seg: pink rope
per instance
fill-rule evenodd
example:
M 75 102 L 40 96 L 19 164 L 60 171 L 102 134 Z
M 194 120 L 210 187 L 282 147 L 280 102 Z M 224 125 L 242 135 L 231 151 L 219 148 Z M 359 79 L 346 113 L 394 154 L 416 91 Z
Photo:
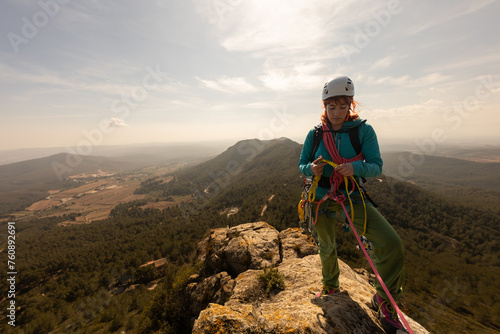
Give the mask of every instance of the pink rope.
M 389 298 L 390 301 L 394 307 L 410 334 L 414 334 L 409 325 L 403 314 L 396 303 L 388 289 L 382 279 L 375 267 L 360 238 L 351 220 L 343 202 L 344 199 L 337 197 L 337 202 L 342 205 L 344 211 L 351 227 L 363 252 L 369 263 L 384 291 Z
M 403 314 L 400 310 L 394 299 L 383 281 L 365 248 L 356 230 L 344 204 L 345 196 L 339 192 L 339 187 L 343 180 L 344 176 L 342 175 L 334 169 L 330 179 L 330 181 L 333 186 L 330 193 L 324 197 L 329 197 L 333 194 L 333 198 L 337 203 L 341 204 L 350 225 L 363 252 L 383 289 L 401 319 L 408 330 L 410 334 L 414 334 L 410 327 Z M 346 159 L 340 155 L 336 147 L 332 133 L 326 124 L 323 122 L 323 139 L 325 146 L 331 157 L 333 162 L 339 165 L 345 163 L 349 163 L 354 161 L 365 160 L 361 152 L 355 157 L 350 159 Z M 316 212 L 316 220 L 319 209 L 319 203 Z
M 324 144 L 327 150 L 331 157 L 333 162 L 339 165 L 346 163 L 350 163 L 355 161 L 364 160 L 363 154 L 361 152 L 356 156 L 350 159 L 345 158 L 340 155 L 336 147 L 334 139 L 332 133 L 327 125 L 324 123 L 322 124 L 323 132 L 323 138 Z M 341 184 L 343 180 L 343 175 L 338 172 L 334 169 L 330 178 L 330 183 L 335 186 L 332 190 L 334 194 L 338 191 Z

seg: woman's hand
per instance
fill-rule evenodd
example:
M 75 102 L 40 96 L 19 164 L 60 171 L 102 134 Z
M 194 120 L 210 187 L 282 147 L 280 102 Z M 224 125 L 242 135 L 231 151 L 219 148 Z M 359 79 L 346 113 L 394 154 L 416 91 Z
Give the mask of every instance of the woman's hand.
M 312 162 L 311 167 L 313 174 L 319 176 L 323 174 L 323 167 L 328 163 L 321 162 L 322 156 L 319 156 L 316 160 Z
M 335 170 L 344 176 L 346 176 L 345 177 L 354 175 L 354 169 L 352 163 L 344 163 L 346 164 L 342 164 L 336 167 L 335 166 Z

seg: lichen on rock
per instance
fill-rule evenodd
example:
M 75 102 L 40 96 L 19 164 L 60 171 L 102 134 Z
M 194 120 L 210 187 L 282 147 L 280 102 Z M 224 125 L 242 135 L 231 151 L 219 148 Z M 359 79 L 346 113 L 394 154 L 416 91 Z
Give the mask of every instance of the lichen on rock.
M 188 286 L 189 294 L 194 300 L 200 300 L 201 295 L 206 307 L 199 314 L 194 322 L 193 333 L 371 333 L 384 333 L 378 321 L 376 312 L 371 309 L 370 302 L 375 290 L 366 277 L 357 273 L 346 264 L 339 260 L 341 293 L 319 298 L 314 297 L 321 287 L 321 262 L 314 242 L 298 229 L 288 229 L 279 233 L 271 226 L 263 222 L 235 226 L 231 229 L 216 229 L 199 245 L 200 259 L 208 262 L 208 269 L 229 269 L 232 278 L 225 272 L 211 272 L 210 277 Z M 267 266 L 275 266 L 284 279 L 285 289 L 276 291 L 268 295 L 264 294 L 258 278 Z M 415 334 L 428 333 L 423 327 L 411 319 L 407 318 Z M 266 260 L 266 252 L 281 250 L 281 255 Z M 245 253 L 250 257 L 245 265 L 242 259 Z M 198 308 L 205 306 L 199 303 Z

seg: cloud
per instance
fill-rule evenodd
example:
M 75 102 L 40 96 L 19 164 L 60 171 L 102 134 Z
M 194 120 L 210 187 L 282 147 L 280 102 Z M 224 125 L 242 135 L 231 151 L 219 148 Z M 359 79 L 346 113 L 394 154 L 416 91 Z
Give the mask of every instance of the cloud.
M 207 80 L 196 77 L 196 79 L 200 81 L 203 86 L 212 89 L 217 90 L 228 93 L 250 93 L 258 91 L 258 88 L 247 82 L 245 78 L 240 77 L 236 77 L 232 78 L 225 76 L 223 76 L 216 81 Z
M 409 88 L 413 88 L 424 87 L 440 83 L 446 82 L 452 79 L 452 76 L 444 75 L 438 72 L 435 72 L 421 77 L 413 78 L 409 75 L 405 75 L 397 77 L 391 76 L 387 76 L 376 78 L 373 76 L 358 75 L 354 76 L 354 81 L 362 81 L 366 84 L 374 86 L 379 85 L 384 85 L 400 87 Z
M 328 78 L 340 74 L 349 75 L 355 82 L 362 108 L 374 119 L 401 124 L 401 128 L 426 128 L 434 115 L 452 107 L 454 103 L 474 93 L 481 77 L 490 75 L 498 82 L 500 49 L 496 42 L 494 9 L 499 7 L 490 0 L 435 2 L 431 1 L 301 0 L 211 0 L 132 2 L 90 0 L 84 3 L 72 2 L 60 7 L 60 12 L 16 55 L 8 47 L 0 52 L 0 86 L 6 117 L 20 121 L 15 126 L 22 128 L 24 119 L 47 120 L 44 124 L 57 123 L 59 129 L 79 127 L 104 117 L 115 116 L 120 118 L 107 120 L 110 128 L 126 127 L 130 121 L 113 106 L 140 116 L 142 120 L 127 132 L 129 141 L 140 127 L 176 124 L 216 124 L 221 127 L 227 122 L 251 124 L 266 123 L 272 111 L 286 105 L 295 116 L 318 109 L 321 87 Z M 38 2 L 6 0 L 11 9 L 0 13 L 10 31 L 20 33 L 22 15 L 30 19 L 41 8 Z M 155 68 L 156 64 L 169 75 L 141 96 L 147 66 Z M 483 107 L 492 110 L 498 106 L 498 89 L 496 85 Z M 305 131 L 319 120 L 316 114 L 296 124 Z M 397 10 L 385 15 L 394 4 L 400 4 Z M 176 137 L 165 131 L 161 135 L 167 139 Z M 346 47 L 354 48 L 355 52 L 346 55 Z M 492 124 L 499 119 L 492 111 Z M 446 101 L 438 109 L 436 100 Z
M 266 57 L 272 54 L 294 56 L 294 52 L 299 51 L 301 57 L 307 49 L 310 55 L 320 56 L 315 51 L 323 49 L 334 41 L 341 42 L 344 36 L 341 32 L 345 29 L 372 17 L 368 14 L 386 4 L 380 3 L 368 3 L 360 1 L 324 0 L 311 1 L 291 0 L 277 0 L 273 1 L 261 0 L 253 0 L 251 1 L 242 1 L 224 16 L 216 25 L 220 44 L 229 51 L 239 51 L 250 52 L 259 57 Z M 365 14 L 359 14 L 361 5 Z M 198 5 L 207 0 L 197 0 Z M 345 15 L 353 12 L 357 15 Z
M 318 38 L 324 36 L 324 31 L 318 27 L 319 23 L 319 18 L 315 18 L 315 13 L 311 10 L 312 6 L 308 2 L 290 3 L 285 4 L 281 1 L 254 1 L 246 7 L 248 7 L 247 14 L 234 30 L 222 38 L 221 45 L 229 51 L 263 51 L 267 54 L 274 51 L 280 54 L 283 47 L 292 50 L 305 47 L 304 43 L 310 46 L 314 45 L 314 38 L 305 38 L 306 36 Z
M 379 70 L 388 68 L 390 66 L 394 63 L 395 59 L 395 57 L 393 56 L 388 56 L 375 61 L 372 66 L 371 64 L 370 71 L 372 71 Z
M 423 31 L 442 25 L 447 22 L 476 12 L 498 1 L 496 0 L 480 0 L 478 1 L 472 1 L 450 2 L 446 3 L 447 8 L 442 8 L 442 10 L 433 8 L 425 14 L 430 14 L 434 13 L 433 17 L 426 21 L 426 23 L 419 25 L 414 25 L 414 29 L 407 34 L 417 34 Z M 439 6 L 443 4 L 436 2 L 432 2 L 433 6 Z M 455 7 L 449 8 L 450 4 Z
M 244 105 L 244 107 L 252 109 L 274 109 L 281 105 L 282 104 L 277 103 L 265 102 L 255 102 L 251 103 L 248 103 Z
M 314 89 L 323 84 L 326 79 L 325 74 L 324 75 L 326 69 L 324 65 L 318 62 L 283 65 L 284 64 L 279 65 L 277 61 L 272 62 L 270 61 L 263 66 L 263 75 L 259 76 L 259 80 L 261 80 L 264 86 L 276 91 L 287 92 L 293 92 Z
M 363 110 L 363 114 L 368 118 L 372 120 L 396 120 L 413 119 L 421 121 L 423 123 L 432 119 L 439 119 L 442 115 L 450 110 L 451 106 L 441 100 L 434 99 L 430 99 L 420 103 L 411 104 L 407 105 L 403 105 L 391 108 L 383 109 Z
M 248 55 L 257 62 L 262 61 L 261 66 L 255 71 L 256 76 L 267 90 L 278 92 L 295 92 L 315 89 L 323 84 L 326 79 L 336 73 L 352 73 L 353 69 L 346 70 L 351 61 L 346 61 L 345 52 L 341 50 L 343 45 L 352 44 L 358 27 L 363 27 L 366 22 L 375 22 L 373 15 L 383 9 L 387 11 L 387 3 L 382 1 L 367 3 L 363 1 L 321 0 L 314 1 L 284 0 L 269 1 L 263 0 L 233 1 L 218 1 L 219 7 L 206 0 L 194 0 L 198 14 L 211 22 L 211 33 L 222 47 L 236 56 Z M 204 81 L 204 86 L 224 91 L 228 88 L 219 82 Z M 394 59 L 387 56 L 375 65 L 380 68 L 388 68 Z
M 478 64 L 487 65 L 490 70 L 489 73 L 496 71 L 500 68 L 499 64 L 498 59 L 500 59 L 500 51 L 495 51 L 497 52 L 484 54 L 479 53 L 473 58 L 462 58 L 453 62 L 449 61 L 445 63 L 441 63 L 437 66 L 428 69 L 429 72 L 436 72 L 440 71 L 455 72 L 464 68 L 473 69 L 478 67 Z
M 130 125 L 129 125 L 122 119 L 111 117 L 110 116 L 109 120 L 105 126 L 109 129 L 110 128 L 117 128 L 126 127 L 130 127 Z
M 347 1 L 339 0 L 320 0 L 312 1 L 290 0 L 277 0 L 273 1 L 259 0 L 242 1 L 223 17 L 214 27 L 216 38 L 225 49 L 231 52 L 248 52 L 257 58 L 267 58 L 277 56 L 296 59 L 328 60 L 345 57 L 339 47 L 345 43 L 353 43 L 353 35 L 368 22 L 373 22 L 378 24 L 374 16 L 382 10 L 387 13 L 388 4 L 383 1 L 368 2 L 360 0 Z M 194 0 L 199 4 L 208 0 Z

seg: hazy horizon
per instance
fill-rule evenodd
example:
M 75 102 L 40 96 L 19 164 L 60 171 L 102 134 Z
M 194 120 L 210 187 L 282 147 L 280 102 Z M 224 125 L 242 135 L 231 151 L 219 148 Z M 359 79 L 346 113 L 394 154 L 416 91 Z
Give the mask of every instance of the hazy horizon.
M 257 137 L 251 138 L 239 138 L 202 141 L 190 141 L 140 142 L 101 144 L 92 146 L 96 149 L 106 147 L 145 147 L 164 146 L 201 145 L 216 146 L 233 145 L 240 141 L 257 139 L 258 140 L 269 140 L 283 138 L 291 140 L 302 145 L 305 138 L 305 133 L 303 138 L 300 137 L 292 138 L 284 136 L 272 138 L 261 138 Z M 436 146 L 473 147 L 500 147 L 500 138 L 494 138 L 494 140 L 486 140 L 468 139 L 466 138 L 462 140 L 448 140 L 443 143 L 436 143 Z M 410 138 L 396 139 L 379 138 L 379 145 L 382 150 L 384 146 L 415 146 L 422 142 L 431 142 L 432 138 L 418 138 L 414 139 Z M 0 152 L 31 150 L 52 150 L 59 149 L 63 153 L 69 153 L 78 149 L 78 145 L 64 145 L 54 146 L 51 145 L 47 146 L 20 147 L 14 148 L 0 149 Z
M 62 146 L 21 148 L 4 150 L 0 149 L 0 165 L 47 157 L 61 153 L 74 154 L 82 156 L 126 156 L 132 154 L 142 153 L 147 154 L 156 154 L 151 152 L 150 148 L 177 148 L 190 147 L 198 145 L 210 149 L 207 153 L 215 155 L 221 153 L 230 147 L 238 143 L 239 140 L 218 140 L 220 141 L 198 142 L 157 142 L 141 143 L 121 144 L 101 145 L 89 147 L 80 147 Z M 379 142 L 381 153 L 400 151 L 416 152 L 420 154 L 431 155 L 440 155 L 440 153 L 450 148 L 500 150 L 500 143 L 482 143 L 478 144 L 472 141 L 454 142 L 448 142 L 443 144 L 434 142 L 430 139 L 424 139 L 420 140 L 401 140 L 397 141 L 383 140 Z M 134 149 L 149 149 L 149 153 L 133 151 Z M 302 141 L 296 140 L 286 137 L 281 137 L 289 139 L 301 145 Z M 249 138 L 245 140 L 257 139 L 259 138 Z M 162 152 L 156 151 L 158 154 Z
M 494 0 L 442 2 L 399 0 L 365 2 L 361 1 L 276 1 L 208 0 L 137 2 L 128 1 L 88 2 L 84 3 L 53 0 L 36 2 L 8 0 L 0 5 L 0 26 L 5 37 L 0 44 L 2 119 L 0 127 L 0 150 L 28 148 L 66 147 L 90 149 L 103 145 L 123 145 L 147 143 L 220 141 L 229 142 L 252 138 L 265 139 L 286 137 L 302 144 L 308 130 L 319 122 L 322 86 L 328 78 L 341 74 L 350 75 L 356 87 L 356 100 L 360 102 L 360 117 L 367 120 L 375 129 L 382 145 L 394 142 L 431 142 L 440 145 L 468 142 L 480 145 L 500 144 L 497 126 L 500 122 L 500 45 L 497 34 L 500 3 Z

